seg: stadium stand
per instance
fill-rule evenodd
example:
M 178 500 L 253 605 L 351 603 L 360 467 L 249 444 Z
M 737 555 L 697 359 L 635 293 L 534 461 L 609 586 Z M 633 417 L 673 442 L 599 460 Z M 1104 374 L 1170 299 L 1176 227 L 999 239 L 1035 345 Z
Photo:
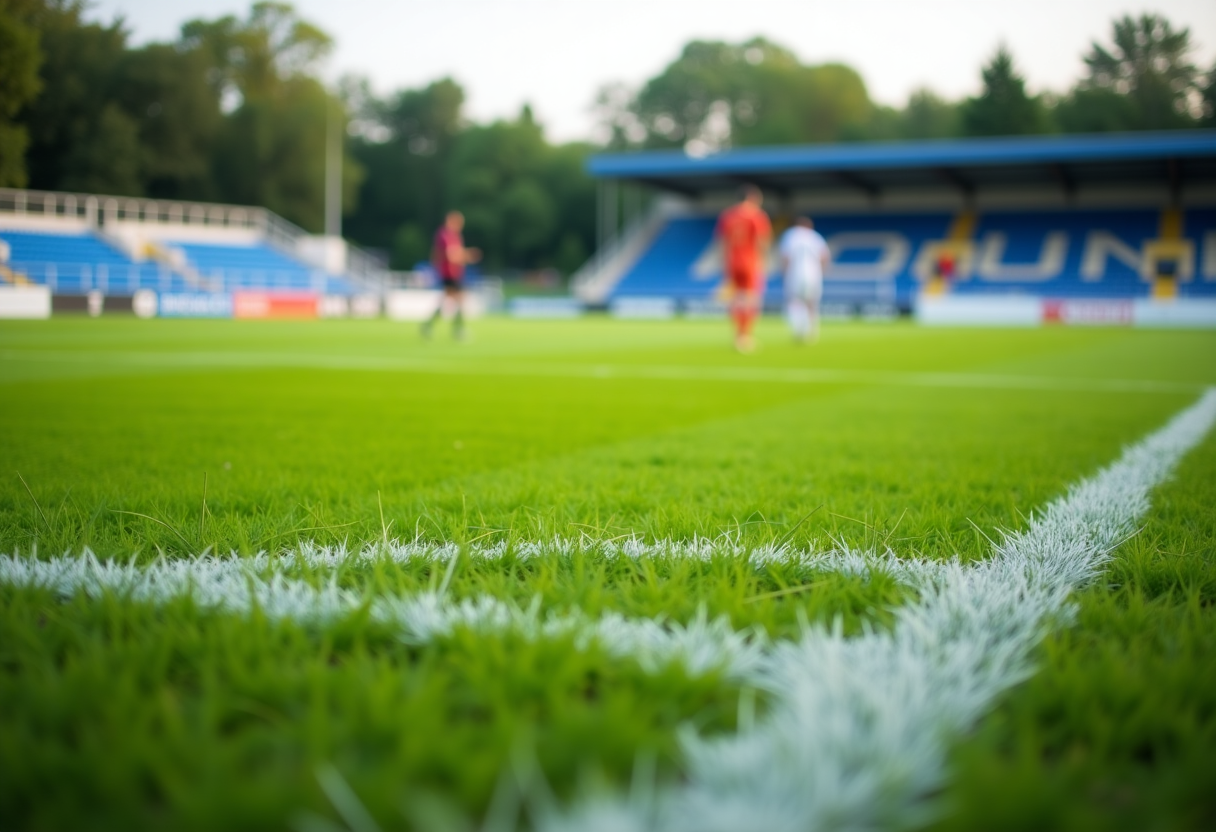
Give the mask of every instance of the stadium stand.
M 633 256 L 597 257 L 574 278 L 575 291 L 588 303 L 610 305 L 619 298 L 669 297 L 691 309 L 709 300 L 721 281 L 721 265 L 714 260 L 713 233 L 715 218 L 744 181 L 762 186 L 778 231 L 797 214 L 811 214 L 833 251 L 833 264 L 825 279 L 824 304 L 857 307 L 883 303 L 910 310 L 923 295 L 945 294 L 976 298 L 1009 296 L 1074 299 L 1216 299 L 1216 131 L 1180 131 L 1176 133 L 968 140 L 738 150 L 697 158 L 673 151 L 593 156 L 588 169 L 616 194 L 623 185 L 640 185 L 662 193 L 659 227 Z M 947 282 L 934 277 L 933 263 L 947 251 L 958 266 Z M 779 280 L 770 282 L 766 303 L 780 302 Z M 611 251 L 628 252 L 630 246 L 617 242 Z M 610 203 L 605 210 L 614 218 L 619 208 Z
M 974 235 L 952 242 L 965 253 L 951 291 L 961 294 L 1027 294 L 1093 298 L 1146 297 L 1153 293 L 1153 275 L 1143 269 L 1143 252 L 1158 236 L 1162 212 L 1144 210 L 998 211 L 976 215 Z M 927 251 L 951 238 L 948 232 L 957 217 L 939 212 L 922 214 L 815 215 L 816 224 L 833 249 L 833 265 L 825 282 L 825 303 L 862 303 L 887 297 L 908 305 L 927 277 Z M 612 290 L 609 297 L 668 296 L 682 301 L 709 298 L 721 280 L 720 265 L 712 261 L 714 217 L 672 218 Z M 1192 211 L 1183 213 L 1187 242 L 1198 241 L 1204 264 L 1216 259 L 1216 211 Z M 1183 260 L 1191 265 L 1178 275 L 1178 296 L 1216 297 L 1216 278 L 1210 265 L 1195 272 L 1193 254 Z M 768 295 L 774 300 L 780 289 L 773 273 Z
M 205 286 L 221 286 L 227 290 L 252 288 L 279 290 L 318 290 L 328 294 L 352 294 L 356 289 L 344 278 L 328 276 L 288 256 L 266 244 L 255 244 L 247 246 L 168 242 L 169 246 L 179 249 L 184 253 L 187 266 L 195 271 Z
M 91 234 L 32 232 L 0 229 L 0 239 L 10 244 L 9 268 L 12 283 L 46 284 L 56 291 L 68 293 L 81 293 L 96 290 L 131 293 L 146 286 L 182 289 L 180 281 L 170 273 L 163 274 L 155 264 L 139 264 L 118 249 Z
M 229 292 L 247 290 L 294 292 L 308 291 L 323 295 L 352 295 L 376 289 L 385 280 L 385 272 L 359 250 L 338 239 L 336 264 L 330 256 L 333 241 L 309 235 L 267 211 L 243 207 L 0 189 L 0 240 L 7 244 L 9 258 L 0 271 L 0 284 L 45 286 L 57 294 L 80 294 L 99 291 L 107 295 L 132 295 L 142 289 L 162 293 Z
M 15 281 L 49 285 L 55 292 L 82 293 L 97 289 L 112 294 L 130 294 L 141 289 L 161 291 L 230 291 L 240 289 L 290 290 L 315 290 L 330 294 L 354 294 L 356 287 L 344 278 L 327 275 L 265 244 L 235 245 L 165 242 L 160 250 L 169 254 L 176 248 L 185 254 L 179 262 L 139 261 L 97 235 L 0 230 L 0 238 L 9 244 L 11 252 L 8 266 Z

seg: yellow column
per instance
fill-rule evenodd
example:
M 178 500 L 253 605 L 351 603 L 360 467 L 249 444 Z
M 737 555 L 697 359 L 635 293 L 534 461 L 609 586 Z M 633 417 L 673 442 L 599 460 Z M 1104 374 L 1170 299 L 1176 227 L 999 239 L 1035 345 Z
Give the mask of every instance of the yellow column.
M 1152 296 L 1157 299 L 1172 299 L 1177 297 L 1179 274 L 1182 264 L 1181 260 L 1185 255 L 1182 236 L 1183 224 L 1183 215 L 1181 209 L 1174 207 L 1163 209 L 1160 220 L 1158 239 L 1150 244 L 1146 253 L 1149 257 L 1153 272 Z M 1163 275 L 1158 272 L 1157 262 L 1162 259 L 1174 260 L 1175 267 L 1173 275 Z

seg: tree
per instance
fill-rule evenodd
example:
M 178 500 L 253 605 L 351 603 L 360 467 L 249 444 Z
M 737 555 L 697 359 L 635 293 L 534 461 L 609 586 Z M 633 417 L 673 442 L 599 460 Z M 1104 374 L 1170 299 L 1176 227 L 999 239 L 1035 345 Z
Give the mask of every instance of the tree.
M 602 86 L 598 91 L 592 109 L 596 116 L 595 141 L 604 148 L 610 150 L 622 150 L 642 144 L 647 139 L 647 130 L 631 107 L 636 94 L 629 86 L 621 82 L 613 82 Z
M 1067 133 L 1087 133 L 1123 131 L 1136 129 L 1140 121 L 1135 103 L 1131 98 L 1112 89 L 1077 87 L 1055 107 L 1054 117 L 1061 130 Z
M 1112 43 L 1109 48 L 1095 42 L 1084 59 L 1088 74 L 1058 108 L 1058 120 L 1069 131 L 1172 129 L 1193 126 L 1197 120 L 1191 109 L 1201 97 L 1200 74 L 1188 58 L 1191 48 L 1189 28 L 1177 30 L 1162 16 L 1146 14 L 1138 18 L 1124 16 L 1112 24 Z
M 1016 71 L 1012 55 L 1005 46 L 1001 45 L 991 60 L 982 70 L 983 89 L 980 96 L 966 99 L 960 107 L 960 117 L 964 134 L 970 136 L 997 136 L 1042 133 L 1047 131 L 1048 125 L 1046 110 L 1041 99 L 1026 94 L 1024 78 Z
M 552 232 L 556 213 L 551 196 L 536 182 L 548 148 L 541 127 L 533 120 L 530 109 L 525 108 L 515 121 L 499 121 L 483 126 L 472 126 L 461 133 L 448 163 L 446 195 L 449 207 L 461 210 L 466 216 L 466 232 L 471 244 L 481 246 L 486 252 L 487 265 L 492 268 L 536 266 Z
M 248 19 L 242 21 L 231 15 L 209 21 L 198 19 L 183 24 L 180 42 L 185 49 L 198 50 L 206 56 L 209 66 L 209 76 L 217 94 L 233 99 L 234 93 L 244 100 L 273 97 L 285 80 L 308 76 L 314 73 L 318 65 L 332 50 L 333 40 L 315 25 L 301 19 L 290 4 L 278 2 L 257 2 L 252 5 Z
M 421 89 L 399 91 L 382 101 L 371 94 L 366 81 L 349 84 L 348 98 L 359 134 L 353 142 L 353 155 L 370 173 L 358 194 L 358 206 L 345 224 L 352 236 L 366 244 L 391 249 L 392 265 L 399 268 L 411 268 L 429 252 L 429 231 L 437 227 L 446 208 L 445 181 L 448 159 L 464 125 L 462 110 L 465 92 L 454 80 L 445 77 Z
M 900 137 L 910 139 L 928 139 L 953 137 L 958 135 L 960 128 L 960 115 L 958 106 L 944 100 L 928 89 L 919 89 L 912 93 L 904 110 L 899 115 L 898 129 Z
M 143 187 L 138 167 L 138 122 L 115 101 L 119 70 L 125 54 L 127 35 L 118 22 L 110 24 L 83 23 L 83 4 L 75 0 L 49 0 L 38 10 L 36 19 L 44 58 L 40 72 L 41 93 L 21 110 L 19 117 L 28 132 L 30 143 L 26 158 L 29 183 L 32 187 L 51 190 L 81 190 L 128 195 L 142 195 Z
M 856 71 L 842 64 L 807 66 L 782 60 L 770 61 L 766 56 L 747 71 L 754 103 L 736 114 L 738 126 L 733 135 L 740 146 L 766 144 L 845 141 L 864 138 L 874 109 L 863 81 Z
M 596 150 L 590 144 L 572 143 L 547 149 L 536 173 L 537 181 L 553 201 L 557 219 L 542 260 L 567 276 L 581 266 L 593 250 L 596 242 L 596 184 L 586 172 L 586 160 Z
M 429 257 L 431 236 L 448 210 L 460 209 L 466 217 L 465 235 L 470 243 L 486 250 L 486 269 L 524 269 L 553 266 L 568 274 L 582 264 L 595 241 L 595 185 L 584 169 L 591 147 L 584 144 L 551 146 L 527 105 L 516 118 L 482 125 L 468 124 L 463 114 L 464 91 L 455 80 L 444 78 L 417 89 L 399 90 L 381 99 L 373 94 L 367 82 L 351 78 L 345 85 L 348 104 L 354 112 L 354 153 L 370 172 L 360 191 L 358 208 L 348 219 L 346 226 L 355 241 L 388 251 L 391 266 L 408 270 Z
M 390 254 L 390 268 L 405 270 L 411 270 L 420 263 L 429 260 L 431 248 L 427 232 L 417 222 L 406 222 L 401 225 L 393 238 Z
M 1200 123 L 1206 127 L 1216 126 L 1216 63 L 1207 74 L 1200 88 Z
M 215 148 L 213 174 L 224 199 L 238 203 L 264 206 L 308 230 L 319 232 L 324 224 L 324 180 L 327 118 L 330 99 L 323 87 L 316 80 L 304 78 L 282 84 L 275 96 L 260 96 L 246 101 L 228 117 Z
M 401 90 L 389 103 L 379 106 L 381 123 L 390 129 L 394 137 L 406 144 L 411 153 L 416 155 L 444 157 L 450 150 L 463 125 L 462 109 L 465 98 L 464 90 L 451 78 L 443 78 L 420 90 Z
M 0 187 L 24 187 L 27 180 L 24 157 L 29 141 L 28 129 L 23 125 L 14 121 L 20 111 L 36 97 L 42 86 L 39 74 L 42 56 L 35 20 L 39 6 L 34 0 L 0 0 Z
M 115 102 L 135 120 L 136 162 L 143 189 L 149 196 L 182 199 L 218 199 L 221 193 L 212 176 L 212 157 L 216 139 L 224 124 L 218 98 L 207 81 L 206 63 L 198 52 L 185 50 L 177 45 L 153 44 L 140 49 L 127 51 L 116 71 Z
M 339 119 L 345 127 L 347 117 L 341 101 L 328 93 L 313 73 L 332 47 L 332 40 L 323 31 L 298 17 L 292 6 L 283 3 L 257 2 L 244 21 L 230 15 L 214 20 L 194 20 L 183 25 L 179 49 L 198 56 L 215 98 L 227 113 L 212 148 L 211 173 L 221 198 L 240 203 L 262 205 L 309 230 L 320 231 L 324 221 L 324 176 L 326 137 L 331 119 Z M 343 163 L 343 204 L 348 207 L 354 204 L 363 170 L 350 156 Z
M 632 117 L 606 109 L 600 120 L 609 126 L 618 141 L 632 132 L 645 134 L 642 143 L 648 146 L 682 146 L 693 152 L 705 152 L 732 146 L 831 141 L 864 137 L 875 110 L 861 77 L 851 68 L 838 64 L 804 66 L 791 51 L 759 37 L 737 45 L 720 42 L 693 41 L 685 46 L 679 58 L 655 78 L 650 80 L 627 106 Z M 601 105 L 610 103 L 610 99 L 601 97 Z

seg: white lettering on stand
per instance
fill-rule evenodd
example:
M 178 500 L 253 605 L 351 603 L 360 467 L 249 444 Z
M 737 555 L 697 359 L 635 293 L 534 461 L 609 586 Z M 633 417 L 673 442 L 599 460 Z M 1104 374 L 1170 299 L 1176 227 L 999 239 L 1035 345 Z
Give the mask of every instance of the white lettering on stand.
M 825 276 L 832 279 L 847 279 L 872 280 L 893 279 L 903 271 L 910 255 L 911 247 L 906 237 L 896 232 L 843 232 L 832 235 L 827 241 L 832 255 L 832 261 Z M 858 250 L 878 250 L 879 256 L 873 262 L 847 263 L 838 262 L 843 251 Z
M 1142 253 L 1111 233 L 1104 231 L 1092 231 L 1087 235 L 1080 270 L 1082 281 L 1100 281 L 1105 275 L 1108 260 L 1112 257 L 1135 271 L 1143 277 L 1146 273 L 1146 263 Z
M 1068 234 L 1062 231 L 1054 231 L 1047 234 L 1041 246 L 1038 261 L 1012 264 L 1003 262 L 1009 236 L 1004 232 L 991 231 L 985 234 L 979 245 L 977 273 L 982 280 L 1000 282 L 1040 282 L 1050 280 L 1060 275 L 1064 266 L 1068 248 Z

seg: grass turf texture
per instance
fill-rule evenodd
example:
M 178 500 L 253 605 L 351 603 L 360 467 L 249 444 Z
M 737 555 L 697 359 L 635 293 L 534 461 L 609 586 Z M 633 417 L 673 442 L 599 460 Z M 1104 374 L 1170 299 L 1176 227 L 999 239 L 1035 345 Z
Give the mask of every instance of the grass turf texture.
M 1186 405 L 1216 376 L 1216 338 L 1208 334 L 1109 330 L 929 331 L 902 325 L 830 327 L 820 348 L 797 349 L 766 325 L 764 352 L 744 359 L 727 352 L 722 323 L 482 322 L 474 344 L 419 343 L 412 329 L 387 323 L 140 322 L 102 319 L 0 325 L 0 460 L 0 551 L 56 553 L 88 546 L 107 555 L 274 550 L 305 540 L 359 544 L 389 537 L 480 542 L 632 535 L 653 539 L 727 536 L 744 544 L 885 546 L 932 556 L 983 557 L 995 529 L 1022 527 L 1025 517 Z M 302 809 L 333 816 L 314 773 L 331 762 L 383 824 L 428 827 L 457 812 L 480 818 L 513 754 L 534 758 L 560 796 L 599 781 L 625 784 L 638 753 L 657 753 L 663 776 L 676 776 L 675 729 L 687 721 L 708 732 L 733 729 L 739 692 L 715 676 L 694 678 L 676 668 L 656 675 L 565 643 L 458 635 L 424 647 L 408 647 L 356 618 L 322 629 L 201 613 L 185 601 L 155 610 L 113 599 L 58 602 L 43 592 L 2 588 L 0 758 L 0 811 L 27 828 L 283 827 Z M 1081 624 L 1045 644 L 1043 673 L 1012 693 L 978 732 L 959 745 L 953 821 L 973 828 L 997 823 L 1002 794 L 1029 816 L 1116 823 L 1156 816 L 1198 826 L 1208 810 L 1201 771 L 1213 769 L 1212 662 L 1212 439 L 1165 493 L 1145 534 L 1126 545 L 1106 585 L 1081 593 Z M 690 619 L 699 607 L 778 637 L 794 633 L 799 617 L 881 625 L 899 587 L 773 565 L 758 570 L 740 559 L 610 561 L 592 552 L 537 560 L 461 561 L 449 587 L 456 598 L 483 593 L 553 609 Z M 443 566 L 426 561 L 348 570 L 341 580 L 370 592 L 408 592 L 434 585 Z M 1159 721 L 1126 719 L 1143 701 L 1163 703 Z M 1122 380 L 1153 380 L 1148 392 Z

